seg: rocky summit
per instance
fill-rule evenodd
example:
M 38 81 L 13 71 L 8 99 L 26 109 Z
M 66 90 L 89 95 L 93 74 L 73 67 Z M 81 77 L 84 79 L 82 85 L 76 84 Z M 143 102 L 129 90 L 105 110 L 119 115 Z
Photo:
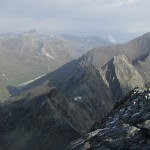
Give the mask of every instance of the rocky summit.
M 88 149 L 95 150 L 112 150 L 110 149 L 117 150 L 123 150 L 130 149 L 135 150 L 139 149 L 146 150 L 150 149 L 150 89 L 142 89 L 135 88 L 135 89 L 130 92 L 130 93 L 126 95 L 126 97 L 116 104 L 115 108 L 114 108 L 110 114 L 108 114 L 106 118 L 100 123 L 95 124 L 91 130 L 92 132 L 86 134 L 81 138 L 73 142 L 72 143 L 70 148 L 69 146 L 69 149 L 80 150 L 84 150 Z
M 102 69 L 101 73 L 104 80 L 106 84 L 110 90 L 112 94 L 115 101 L 118 101 L 119 99 L 124 97 L 130 90 L 134 89 L 134 87 L 139 87 L 144 88 L 144 81 L 140 74 L 138 72 L 132 64 L 125 55 L 116 55 L 118 56 L 114 56 L 107 64 L 102 67 Z

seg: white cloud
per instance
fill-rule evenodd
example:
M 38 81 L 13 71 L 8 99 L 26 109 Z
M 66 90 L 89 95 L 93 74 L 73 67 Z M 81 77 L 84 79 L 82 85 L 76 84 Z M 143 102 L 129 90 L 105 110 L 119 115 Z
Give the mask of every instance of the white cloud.
M 116 39 L 111 35 L 110 36 L 109 34 L 108 39 L 111 43 L 116 43 Z
M 64 32 L 76 34 L 80 33 L 85 35 L 92 34 L 108 36 L 110 33 L 116 37 L 121 36 L 118 34 L 133 34 L 137 33 L 141 34 L 149 29 L 150 23 L 149 17 L 150 11 L 150 5 L 149 0 L 54 0 L 44 0 L 40 1 L 36 0 L 0 0 L 0 32 L 6 32 L 13 31 L 15 32 L 28 29 L 30 28 L 34 28 L 39 31 L 48 32 Z M 145 25 L 140 25 L 141 23 Z

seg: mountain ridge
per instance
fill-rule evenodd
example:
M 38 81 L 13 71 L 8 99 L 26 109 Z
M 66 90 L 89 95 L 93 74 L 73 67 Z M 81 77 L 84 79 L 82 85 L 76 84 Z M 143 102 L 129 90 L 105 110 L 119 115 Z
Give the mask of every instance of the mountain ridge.
M 0 74 L 0 96 L 5 97 L 4 95 L 7 94 L 6 86 L 16 86 L 24 82 L 26 82 L 44 74 L 46 74 L 55 70 L 63 65 L 68 62 L 82 55 L 83 53 L 91 48 L 101 44 L 105 45 L 106 43 L 109 44 L 107 41 L 103 43 L 103 42 L 100 44 L 97 40 L 94 44 L 94 38 L 93 40 L 93 44 L 92 41 L 85 41 L 87 40 L 82 41 L 77 36 L 76 40 L 68 40 L 64 38 L 60 35 L 51 37 L 51 36 L 39 34 L 39 33 L 33 30 L 31 30 L 26 32 L 17 34 L 9 33 L 0 35 L 0 69 L 1 67 Z M 99 40 L 101 40 L 100 37 Z
M 100 69 L 109 61 L 115 56 L 120 55 L 126 55 L 128 58 L 130 62 L 134 62 L 134 60 L 139 58 L 142 55 L 140 54 L 144 55 L 150 52 L 150 49 L 147 47 L 150 47 L 150 39 L 149 34 L 146 34 L 142 36 L 135 39 L 124 44 L 109 46 L 93 49 L 85 53 L 84 55 L 77 59 L 69 63 L 68 63 L 59 69 L 54 71 L 57 79 L 58 80 L 61 82 L 60 78 L 62 78 L 61 75 L 63 72 L 67 72 L 67 69 L 72 71 L 76 70 L 77 66 L 79 67 L 81 66 L 85 66 L 89 64 L 93 64 L 96 68 Z M 51 80 L 51 73 L 46 75 L 47 79 L 47 80 Z M 45 82 L 45 78 L 44 77 L 40 79 L 41 80 L 43 79 Z M 24 91 L 23 88 L 22 91 Z M 66 67 L 69 66 L 68 68 Z M 55 80 L 54 77 L 53 79 Z M 141 50 L 142 48 L 142 52 Z M 28 89 L 27 87 L 26 89 Z M 38 84 L 38 81 L 37 82 Z

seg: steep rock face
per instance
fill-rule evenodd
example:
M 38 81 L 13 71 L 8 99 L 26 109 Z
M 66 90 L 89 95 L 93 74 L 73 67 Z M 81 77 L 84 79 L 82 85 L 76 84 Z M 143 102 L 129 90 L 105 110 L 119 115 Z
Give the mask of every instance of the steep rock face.
M 102 119 L 105 115 L 109 113 L 112 108 L 112 103 L 110 102 L 106 103 L 105 101 L 101 102 L 101 99 L 94 97 L 88 98 L 92 101 L 90 103 L 86 102 L 82 102 L 67 98 L 65 95 L 53 89 L 50 94 L 43 95 L 33 99 L 24 99 L 16 101 L 12 101 L 10 100 L 6 102 L 1 103 L 0 121 L 0 125 L 1 129 L 0 130 L 1 142 L 0 149 L 3 150 L 7 149 L 12 150 L 14 149 L 19 150 L 21 149 L 26 150 L 35 149 L 40 150 L 45 149 L 65 149 L 69 144 L 72 141 L 79 137 L 79 135 L 87 132 L 92 127 L 94 123 L 100 119 Z M 99 111 L 98 108 L 95 103 L 99 104 Z M 108 104 L 107 109 L 105 108 Z M 91 91 L 88 92 L 92 93 Z M 94 116 L 97 115 L 97 117 Z
M 89 127 L 95 122 L 99 121 L 103 118 L 110 112 L 113 107 L 113 101 L 109 90 L 106 86 L 101 76 L 100 75 L 98 70 L 92 65 L 88 65 L 80 68 L 68 79 L 60 84 L 58 88 L 60 91 L 66 95 L 66 97 L 70 99 L 70 101 L 74 101 L 76 102 L 79 107 L 80 105 L 81 112 L 84 111 L 86 114 L 82 116 L 85 113 L 79 113 L 78 116 L 81 120 L 76 122 L 78 122 L 78 124 L 81 124 L 82 128 L 80 127 L 83 131 L 88 131 Z M 83 119 L 84 117 L 83 116 L 85 116 L 90 119 Z M 78 112 L 77 110 L 76 115 Z
M 131 90 L 136 87 L 140 87 L 143 88 L 144 86 L 144 81 L 140 75 L 136 70 L 132 64 L 128 60 L 126 56 L 124 55 L 120 55 L 118 56 L 114 56 L 113 59 L 108 62 L 102 69 L 101 73 L 104 80 L 106 84 L 110 90 L 113 96 L 116 101 L 123 97 Z
M 30 150 L 35 149 L 39 150 L 60 149 L 65 149 L 66 146 L 73 140 L 78 137 L 79 137 L 79 133 L 78 133 L 66 122 L 66 118 L 67 118 L 69 112 L 66 111 L 65 108 L 69 108 L 68 104 L 65 98 L 61 97 L 61 101 L 62 100 L 64 104 L 60 107 L 59 107 L 59 111 L 56 111 L 56 107 L 57 109 L 59 105 L 56 105 L 55 101 L 49 98 L 52 97 L 48 94 L 46 94 L 33 99 L 24 99 L 17 101 L 13 101 L 10 99 L 9 101 L 1 103 L 0 106 L 0 142 L 0 150 L 7 150 L 5 149 L 14 150 Z
M 94 131 L 87 134 L 83 136 L 79 139 L 73 142 L 72 143 L 70 149 L 78 150 L 82 149 L 86 150 L 87 149 L 105 149 L 109 150 L 114 149 L 150 149 L 150 139 L 149 141 L 150 133 L 150 110 L 149 112 L 150 106 L 150 90 L 142 90 L 136 89 L 132 91 L 121 101 L 121 102 L 117 104 L 115 109 L 104 119 L 102 123 L 93 127 Z
M 146 85 L 149 86 L 150 86 L 150 53 L 143 55 L 137 59 L 135 60 L 134 65 L 137 70 L 141 75 L 145 81 Z

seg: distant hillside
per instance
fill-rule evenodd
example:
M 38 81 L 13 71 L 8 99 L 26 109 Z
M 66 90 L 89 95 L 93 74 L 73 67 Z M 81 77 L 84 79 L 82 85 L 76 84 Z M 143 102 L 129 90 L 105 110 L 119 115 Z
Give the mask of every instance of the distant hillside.
M 49 86 L 55 86 L 72 75 L 77 69 L 83 66 L 86 66 L 90 64 L 94 65 L 97 69 L 100 69 L 110 61 L 114 56 L 121 55 L 126 55 L 129 64 L 127 65 L 128 67 L 133 65 L 130 65 L 130 61 L 134 65 L 136 65 L 135 62 L 135 60 L 140 58 L 140 56 L 142 56 L 148 53 L 150 53 L 150 34 L 148 33 L 144 35 L 128 42 L 124 44 L 109 46 L 96 48 L 91 50 L 86 53 L 81 57 L 66 64 L 53 72 L 48 74 L 37 80 L 18 90 L 14 88 L 9 88 L 9 90 L 11 94 L 15 94 L 20 93 L 20 92 L 29 90 L 37 86 L 46 81 L 50 82 L 49 83 Z M 143 69 L 145 73 L 145 75 L 141 74 L 141 71 L 135 66 L 145 81 L 145 85 L 146 84 L 148 83 L 147 78 L 149 78 L 149 72 L 147 71 L 150 68 L 149 61 L 146 61 L 147 65 L 146 66 L 148 67 L 143 67 Z M 118 65 L 122 65 L 121 64 L 118 60 Z M 125 66 L 122 66 L 122 68 L 125 68 Z M 132 67 L 134 68 L 133 70 L 136 68 Z
M 31 80 L 56 69 L 75 58 L 79 57 L 85 52 L 90 49 L 94 47 L 108 45 L 111 43 L 98 37 L 75 37 L 71 35 L 59 35 L 51 37 L 51 36 L 42 35 L 33 30 L 19 34 L 13 34 L 11 33 L 0 35 L 0 98 L 3 98 L 7 96 L 7 92 L 6 87 L 10 85 L 15 86 L 24 82 Z

